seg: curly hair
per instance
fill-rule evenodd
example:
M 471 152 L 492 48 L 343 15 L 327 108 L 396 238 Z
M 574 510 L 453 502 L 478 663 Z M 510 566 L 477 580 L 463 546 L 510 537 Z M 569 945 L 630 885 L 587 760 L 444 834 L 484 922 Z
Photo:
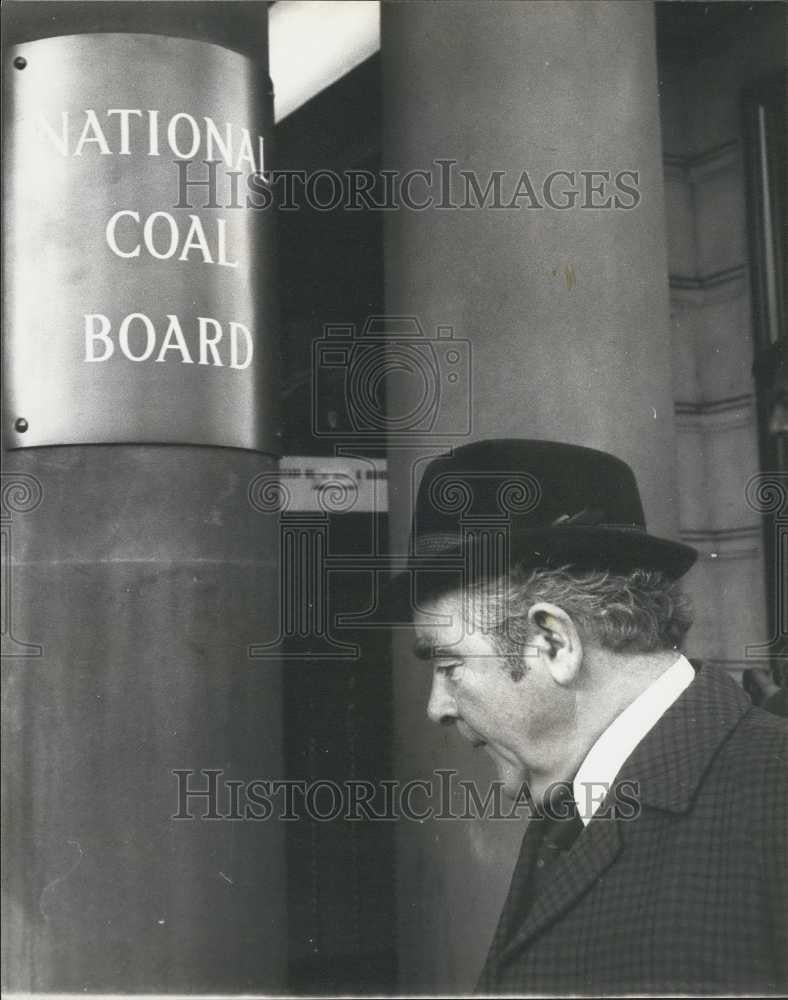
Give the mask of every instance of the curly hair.
M 692 622 L 692 612 L 689 600 L 677 584 L 661 572 L 640 569 L 624 574 L 602 571 L 582 571 L 565 566 L 557 569 L 538 569 L 516 568 L 508 576 L 493 583 L 487 580 L 468 589 L 466 609 L 470 610 L 475 624 L 487 633 L 501 653 L 509 654 L 523 647 L 533 635 L 533 626 L 528 620 L 528 611 L 536 603 L 544 601 L 559 606 L 571 617 L 580 633 L 603 648 L 618 652 L 645 653 L 661 650 L 679 649 Z

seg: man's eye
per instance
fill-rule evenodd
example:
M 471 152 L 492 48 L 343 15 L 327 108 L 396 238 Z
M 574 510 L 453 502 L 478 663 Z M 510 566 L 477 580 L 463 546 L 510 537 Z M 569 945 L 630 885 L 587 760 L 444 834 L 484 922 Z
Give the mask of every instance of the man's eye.
M 441 664 L 436 667 L 436 671 L 440 674 L 447 677 L 451 677 L 456 668 L 460 665 L 456 663 L 452 663 L 450 664 Z

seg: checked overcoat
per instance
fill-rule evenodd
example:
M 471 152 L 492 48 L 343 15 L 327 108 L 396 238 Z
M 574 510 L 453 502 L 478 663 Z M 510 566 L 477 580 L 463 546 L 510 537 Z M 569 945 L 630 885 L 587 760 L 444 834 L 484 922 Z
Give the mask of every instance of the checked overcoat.
M 535 899 L 528 888 L 536 838 L 528 828 L 507 898 L 477 990 L 492 994 L 781 994 L 788 988 L 788 851 L 788 723 L 752 706 L 745 692 L 724 671 L 706 666 L 629 756 L 616 780 L 637 782 L 638 815 L 628 820 L 595 816 L 550 872 L 548 882 Z

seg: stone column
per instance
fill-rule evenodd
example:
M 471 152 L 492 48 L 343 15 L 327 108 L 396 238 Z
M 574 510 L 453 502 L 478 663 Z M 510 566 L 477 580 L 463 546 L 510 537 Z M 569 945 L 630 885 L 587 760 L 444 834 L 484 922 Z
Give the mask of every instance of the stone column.
M 277 661 L 249 659 L 247 647 L 277 635 L 277 537 L 275 520 L 252 508 L 248 486 L 261 471 L 275 469 L 273 456 L 232 448 L 127 443 L 11 449 L 3 457 L 3 560 L 4 818 L 4 989 L 23 992 L 283 992 L 286 988 L 286 923 L 283 831 L 280 823 L 172 819 L 179 811 L 179 768 L 193 790 L 209 788 L 201 769 L 218 771 L 215 816 L 232 812 L 225 781 L 282 775 L 281 678 Z M 4 60 L 14 59 L 12 46 L 50 36 L 114 32 L 181 37 L 233 48 L 252 56 L 265 95 L 267 76 L 266 4 L 158 3 L 11 3 L 4 8 Z M 167 67 L 193 80 L 207 69 L 204 64 Z M 196 818 L 208 812 L 206 800 L 192 797 L 187 806 Z M 139 298 L 157 308 L 156 293 L 143 283 Z M 106 100 L 124 96 L 121 80 Z M 255 272 L 265 279 L 266 259 Z M 64 325 L 55 335 L 73 335 Z
M 386 217 L 386 312 L 416 314 L 428 337 L 444 326 L 469 343 L 469 396 L 443 385 L 439 419 L 416 447 L 390 449 L 393 549 L 401 552 L 406 545 L 415 458 L 426 451 L 481 438 L 513 436 L 560 440 L 609 450 L 635 467 L 650 529 L 671 535 L 677 527 L 666 256 L 653 5 L 646 3 L 523 2 L 498 4 L 433 2 L 383 5 L 385 168 L 431 171 L 433 204 L 419 211 L 403 209 Z M 471 990 L 502 902 L 522 830 L 492 822 L 403 824 L 400 840 L 400 956 L 403 988 Z M 461 751 L 457 737 L 429 726 L 425 714 L 428 678 L 400 649 L 394 676 L 399 775 L 426 778 L 435 766 L 457 766 L 464 777 L 490 778 L 488 768 Z M 407 413 L 414 383 L 405 381 L 390 393 L 392 414 Z M 426 183 L 417 179 L 410 186 L 416 202 L 426 200 Z M 452 190 L 440 186 L 441 171 L 452 174 Z M 459 173 L 472 172 L 479 189 Z

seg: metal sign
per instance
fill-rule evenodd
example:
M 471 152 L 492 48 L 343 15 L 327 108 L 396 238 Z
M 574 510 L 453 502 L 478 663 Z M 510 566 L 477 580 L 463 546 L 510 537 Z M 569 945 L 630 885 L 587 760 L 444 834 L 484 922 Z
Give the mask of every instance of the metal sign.
M 250 59 L 220 46 L 178 38 L 137 34 L 93 34 L 44 39 L 15 47 L 4 69 L 6 91 L 11 97 L 5 174 L 4 436 L 7 447 L 116 442 L 201 444 L 273 451 L 271 350 L 270 213 L 265 211 L 265 132 L 269 119 Z
M 275 475 L 282 488 L 281 510 L 289 512 L 385 513 L 388 509 L 387 460 L 371 458 L 358 459 L 328 456 L 282 456 Z

